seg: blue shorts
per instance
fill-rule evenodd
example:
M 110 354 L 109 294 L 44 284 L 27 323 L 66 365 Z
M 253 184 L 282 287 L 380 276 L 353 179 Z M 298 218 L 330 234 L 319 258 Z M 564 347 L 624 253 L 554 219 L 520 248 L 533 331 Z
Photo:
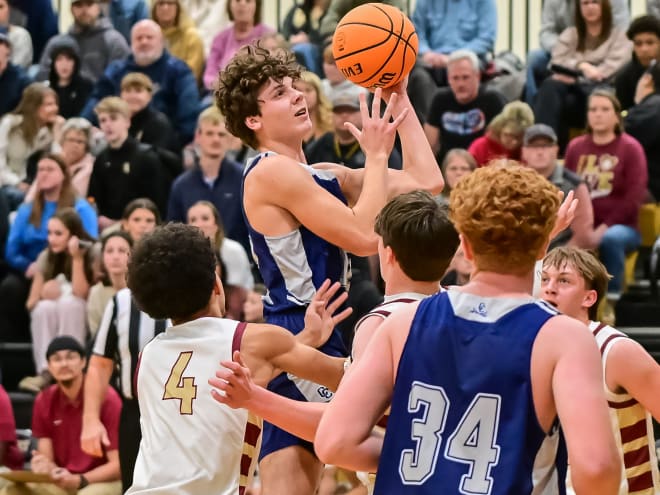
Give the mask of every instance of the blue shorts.
M 259 460 L 276 451 L 292 446 L 300 446 L 314 454 L 313 444 L 297 437 L 269 423 L 264 421 L 262 444 Z M 288 378 L 286 373 L 281 373 L 268 384 L 268 390 L 293 400 L 304 401 L 309 401 L 295 383 Z M 304 327 L 304 310 L 294 312 L 266 315 L 266 322 L 286 328 L 294 334 L 299 333 Z M 318 350 L 331 356 L 347 356 L 347 352 L 339 332 L 336 328 L 327 342 Z M 319 401 L 323 402 L 325 387 L 318 387 Z

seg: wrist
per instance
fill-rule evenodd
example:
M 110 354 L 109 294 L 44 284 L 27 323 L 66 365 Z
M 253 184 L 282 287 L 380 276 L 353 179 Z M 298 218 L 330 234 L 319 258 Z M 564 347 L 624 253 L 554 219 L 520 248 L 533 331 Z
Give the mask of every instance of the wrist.
M 84 475 L 80 474 L 79 477 L 80 479 L 78 487 L 78 490 L 80 490 L 88 486 L 89 485 L 89 481 L 87 479 Z

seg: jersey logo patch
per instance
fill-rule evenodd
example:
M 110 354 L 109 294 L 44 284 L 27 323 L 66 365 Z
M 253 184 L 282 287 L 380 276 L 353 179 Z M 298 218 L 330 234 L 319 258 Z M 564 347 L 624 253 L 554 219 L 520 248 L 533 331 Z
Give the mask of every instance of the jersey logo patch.
M 486 304 L 482 302 L 477 306 L 472 308 L 470 311 L 471 314 L 476 314 L 482 317 L 486 318 L 488 315 L 486 308 Z

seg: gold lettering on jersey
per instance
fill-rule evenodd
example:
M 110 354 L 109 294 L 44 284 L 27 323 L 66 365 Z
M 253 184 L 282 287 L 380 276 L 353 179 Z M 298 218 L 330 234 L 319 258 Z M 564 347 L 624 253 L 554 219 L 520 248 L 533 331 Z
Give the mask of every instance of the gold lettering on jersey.
M 611 193 L 613 185 L 614 170 L 620 161 L 616 155 L 604 154 L 599 156 L 592 154 L 579 156 L 577 172 L 583 178 L 590 191 L 591 199 L 607 196 Z
M 180 400 L 180 414 L 185 415 L 189 415 L 193 414 L 193 401 L 196 397 L 197 386 L 195 384 L 195 377 L 184 377 L 183 374 L 190 361 L 192 355 L 192 351 L 187 351 L 179 354 L 178 358 L 171 369 L 170 374 L 165 384 L 163 400 L 174 399 Z

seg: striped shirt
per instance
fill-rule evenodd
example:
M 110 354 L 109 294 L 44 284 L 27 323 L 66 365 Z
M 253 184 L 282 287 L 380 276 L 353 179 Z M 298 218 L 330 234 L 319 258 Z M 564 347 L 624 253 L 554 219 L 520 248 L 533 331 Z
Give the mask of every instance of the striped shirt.
M 651 415 L 637 400 L 627 393 L 614 393 L 605 385 L 606 397 L 608 401 L 610 416 L 615 432 L 615 437 L 619 451 L 623 453 L 623 466 L 622 481 L 619 494 L 651 495 L 660 492 L 660 477 L 656 455 Z M 598 344 L 602 358 L 603 374 L 605 375 L 608 353 L 616 343 L 628 337 L 623 333 L 611 327 L 601 323 L 591 321 L 589 326 Z
M 132 297 L 129 289 L 125 288 L 117 292 L 106 308 L 98 331 L 95 337 L 92 350 L 93 354 L 113 360 L 119 365 L 120 391 L 124 399 L 132 399 L 136 397 L 133 380 L 138 363 L 139 354 L 142 350 L 155 336 L 164 331 L 166 327 L 171 325 L 167 320 L 155 320 L 139 310 Z

